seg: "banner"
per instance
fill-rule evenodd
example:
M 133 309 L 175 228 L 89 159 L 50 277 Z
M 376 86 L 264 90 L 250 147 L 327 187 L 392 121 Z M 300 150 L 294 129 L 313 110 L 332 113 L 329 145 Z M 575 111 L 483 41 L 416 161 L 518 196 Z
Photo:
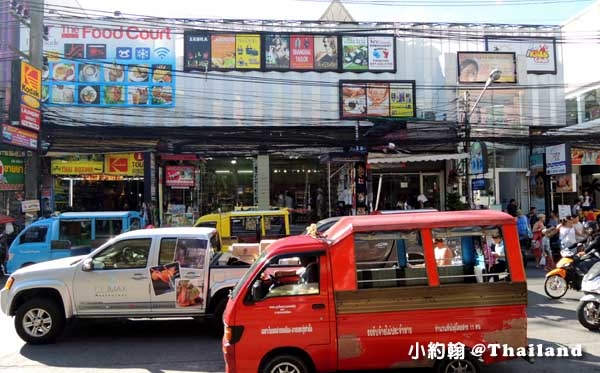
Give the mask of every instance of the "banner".
M 211 63 L 210 67 L 213 69 L 234 69 L 236 65 L 236 56 L 235 47 L 236 41 L 235 34 L 218 34 L 216 35 L 211 35 Z
M 38 138 L 37 133 L 31 131 L 16 127 L 6 124 L 2 124 L 2 134 L 3 142 L 9 144 L 26 148 L 28 149 L 37 150 L 38 144 Z
M 188 188 L 194 186 L 194 166 L 166 166 L 166 185 L 171 187 Z
M 265 67 L 269 69 L 290 69 L 290 38 L 288 35 L 272 34 L 267 34 L 265 37 L 265 43 L 264 47 L 265 55 Z
M 496 69 L 500 70 L 501 74 L 500 78 L 495 82 L 500 83 L 517 83 L 516 64 L 516 60 L 515 53 L 503 52 L 457 52 L 458 68 L 458 83 L 476 83 L 485 84 L 487 81 L 492 70 Z
M 51 175 L 73 175 L 96 174 L 102 174 L 104 170 L 103 169 L 103 162 L 99 161 L 90 161 L 84 160 L 72 161 L 68 161 L 57 159 L 53 159 L 51 162 Z
M 587 150 L 579 149 L 571 149 L 571 165 L 600 165 L 600 151 Z
M 261 51 L 260 34 L 236 34 L 236 69 L 261 69 Z
M 535 74 L 556 74 L 556 38 L 539 38 L 525 39 L 521 37 L 514 39 L 504 36 L 486 36 L 486 51 L 512 52 L 526 57 L 526 62 L 527 72 Z
M 470 155 L 470 175 L 484 174 L 488 172 L 488 153 L 486 144 L 483 142 L 474 142 L 471 144 Z
M 384 71 L 394 70 L 394 63 L 395 59 L 394 50 L 394 38 L 390 37 L 369 37 L 368 41 L 369 59 L 368 57 L 369 70 L 386 70 Z
M 570 160 L 567 159 L 567 155 L 570 156 L 570 150 L 566 144 L 562 144 L 560 145 L 550 146 L 546 147 L 546 175 L 559 175 L 566 174 L 570 172 Z
M 24 158 L 4 156 L 0 156 L 0 191 L 16 190 L 16 191 L 24 189 L 25 172 L 24 169 Z
M 308 70 L 312 70 L 314 67 L 314 39 L 312 35 L 291 35 L 291 56 L 290 67 L 293 69 Z
M 41 80 L 42 74 L 41 70 L 29 64 L 24 61 L 21 61 L 21 91 L 26 94 L 38 100 L 41 99 Z
M 317 70 L 338 70 L 339 66 L 338 62 L 339 54 L 338 38 L 334 35 L 314 35 L 314 68 Z
M 342 80 L 339 83 L 340 95 L 340 119 L 365 119 L 369 117 L 416 117 L 416 108 L 414 100 L 415 85 L 415 81 L 376 81 Z
M 343 69 L 349 71 L 366 71 L 369 67 L 369 60 L 368 62 L 369 51 L 367 37 L 355 36 L 342 36 L 342 51 Z
M 530 207 L 536 207 L 538 213 L 545 213 L 545 192 L 544 169 L 544 154 L 538 154 L 540 153 L 530 155 L 529 165 L 530 175 Z
M 203 72 L 207 70 L 210 63 L 210 36 L 208 32 L 186 32 L 184 35 L 184 71 L 194 71 L 194 70 Z
M 120 107 L 134 106 L 153 107 L 173 107 L 174 103 L 175 78 L 173 72 L 175 65 L 175 39 L 170 27 L 160 27 L 137 25 L 125 25 L 107 20 L 103 20 L 80 26 L 50 26 L 49 31 L 49 40 L 44 43 L 44 50 L 49 62 L 48 67 L 43 73 L 42 101 L 49 105 Z

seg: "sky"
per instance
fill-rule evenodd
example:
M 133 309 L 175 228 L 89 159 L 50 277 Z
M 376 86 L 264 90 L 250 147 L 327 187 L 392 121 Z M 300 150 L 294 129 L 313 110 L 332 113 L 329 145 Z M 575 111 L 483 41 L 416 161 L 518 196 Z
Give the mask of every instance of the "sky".
M 342 1 L 356 21 L 405 22 L 507 23 L 516 24 L 547 24 L 558 25 L 572 17 L 597 0 L 348 0 Z M 142 16 L 150 16 L 186 18 L 266 19 L 293 20 L 317 20 L 329 6 L 330 0 L 139 0 L 45 0 L 47 7 L 63 6 L 111 12 L 119 11 L 123 14 L 132 14 Z

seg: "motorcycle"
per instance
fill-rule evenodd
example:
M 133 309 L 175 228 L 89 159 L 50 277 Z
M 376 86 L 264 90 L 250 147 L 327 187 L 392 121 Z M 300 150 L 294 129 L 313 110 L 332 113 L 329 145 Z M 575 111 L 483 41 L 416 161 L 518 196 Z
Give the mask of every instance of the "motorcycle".
M 583 277 L 595 263 L 600 262 L 600 234 L 585 246 L 581 243 L 577 243 L 560 251 L 562 257 L 556 264 L 556 268 L 547 273 L 544 288 L 546 294 L 551 298 L 558 299 L 564 296 L 569 288 L 580 291 Z M 583 251 L 578 253 L 583 247 Z
M 578 319 L 582 326 L 592 331 L 596 331 L 600 330 L 600 262 L 595 264 L 583 278 L 581 288 L 585 295 L 581 299 L 577 308 L 577 313 Z

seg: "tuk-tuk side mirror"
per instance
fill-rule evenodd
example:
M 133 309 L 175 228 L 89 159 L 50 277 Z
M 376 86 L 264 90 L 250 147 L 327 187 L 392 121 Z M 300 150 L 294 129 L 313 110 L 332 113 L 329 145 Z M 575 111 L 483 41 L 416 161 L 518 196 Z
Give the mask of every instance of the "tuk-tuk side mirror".
M 59 249 L 70 249 L 72 245 L 70 240 L 51 240 L 51 248 L 52 250 Z
M 94 268 L 93 258 L 85 258 L 83 262 L 82 269 L 84 272 L 88 272 L 93 270 Z
M 250 291 L 249 295 L 246 300 L 245 304 L 253 304 L 258 301 L 264 298 L 264 292 L 262 282 L 259 278 L 253 284 Z

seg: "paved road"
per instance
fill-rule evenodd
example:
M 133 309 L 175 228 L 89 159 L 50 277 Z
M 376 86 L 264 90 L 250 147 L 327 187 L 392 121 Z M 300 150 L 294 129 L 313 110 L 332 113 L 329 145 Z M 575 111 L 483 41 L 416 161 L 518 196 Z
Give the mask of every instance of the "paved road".
M 223 372 L 224 368 L 219 339 L 211 334 L 203 323 L 189 320 L 179 321 L 139 321 L 117 322 L 112 321 L 74 322 L 57 344 L 42 346 L 28 346 L 21 341 L 14 331 L 12 319 L 0 314 L 0 371 L 8 373 L 111 372 L 118 370 L 125 373 L 212 372 Z M 575 312 L 580 293 L 570 291 L 563 299 L 556 301 L 549 300 L 543 293 L 543 275 L 541 271 L 528 269 L 529 280 L 528 334 L 531 343 L 541 343 L 547 346 L 583 344 L 584 357 L 575 359 L 555 358 L 541 358 L 531 365 L 522 360 L 510 361 L 485 368 L 484 372 L 496 373 L 513 372 L 600 372 L 600 333 L 592 333 L 581 327 L 576 319 Z M 414 370 L 425 373 L 429 370 Z

